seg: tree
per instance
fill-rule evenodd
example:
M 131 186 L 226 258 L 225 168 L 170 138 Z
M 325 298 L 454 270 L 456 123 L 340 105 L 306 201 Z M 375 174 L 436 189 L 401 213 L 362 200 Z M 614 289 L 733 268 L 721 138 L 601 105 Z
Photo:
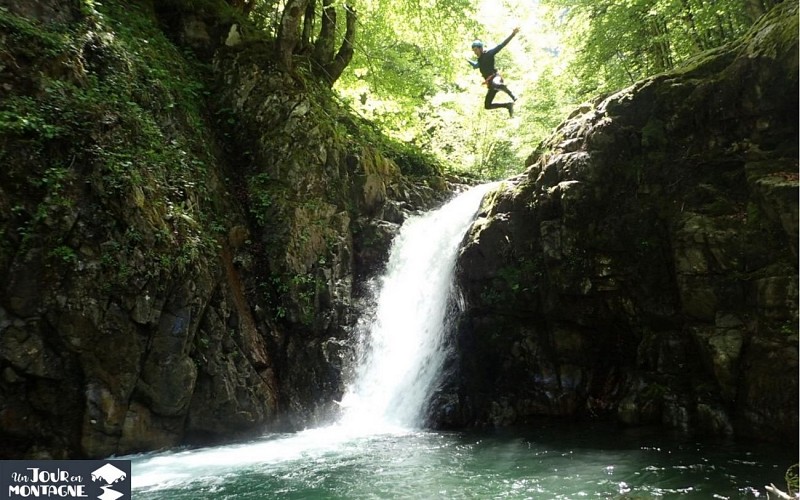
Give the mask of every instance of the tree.
M 395 54 L 398 44 L 408 44 L 424 50 L 426 56 L 440 71 L 447 73 L 451 66 L 451 44 L 469 17 L 464 15 L 470 9 L 470 0 L 353 0 L 346 2 L 333 0 L 225 0 L 231 5 L 258 22 L 265 31 L 274 37 L 278 59 L 286 70 L 293 71 L 300 64 L 307 64 L 313 74 L 330 86 L 334 85 L 354 58 L 360 57 L 359 66 L 381 65 L 389 57 Z M 386 79 L 392 80 L 391 67 L 402 68 L 420 62 L 404 58 L 398 66 L 391 66 Z M 366 34 L 364 40 L 357 46 L 356 31 Z M 407 81 L 416 75 L 404 75 L 399 81 Z M 366 15 L 356 17 L 356 10 Z M 343 25 L 338 20 L 343 17 Z
M 323 0 L 320 9 L 321 24 L 315 41 L 313 41 L 313 28 L 317 18 L 317 0 L 287 0 L 281 16 L 276 42 L 279 60 L 287 71 L 293 71 L 295 56 L 302 55 L 309 59 L 313 73 L 330 87 L 339 78 L 353 56 L 353 44 L 356 33 L 356 14 L 354 8 L 347 4 L 343 5 L 346 15 L 346 29 L 338 51 L 336 51 L 337 18 L 336 7 L 331 0 Z
M 582 83 L 577 92 L 583 97 L 616 89 L 648 76 L 671 69 L 696 53 L 719 46 L 740 36 L 764 12 L 779 2 L 773 0 L 542 0 L 550 8 L 566 10 L 566 15 L 561 26 L 566 44 L 574 48 L 575 57 L 572 64 Z
M 539 95 L 543 88 L 535 83 L 556 60 L 556 52 L 550 45 L 551 37 L 542 33 L 549 28 L 538 19 L 538 8 L 529 0 L 507 0 L 500 9 L 493 0 L 439 0 L 426 6 L 424 0 L 402 1 L 383 7 L 384 0 L 376 0 L 363 10 L 358 47 L 353 62 L 336 87 L 348 103 L 384 129 L 388 134 L 432 153 L 457 169 L 495 178 L 520 170 L 534 145 L 546 137 L 561 118 L 561 105 Z M 503 51 L 500 63 L 503 72 L 515 92 L 525 95 L 517 105 L 517 118 L 509 121 L 508 114 L 483 110 L 485 90 L 480 74 L 465 62 L 474 56 L 469 46 L 476 37 L 491 43 L 502 41 L 517 24 L 523 30 Z

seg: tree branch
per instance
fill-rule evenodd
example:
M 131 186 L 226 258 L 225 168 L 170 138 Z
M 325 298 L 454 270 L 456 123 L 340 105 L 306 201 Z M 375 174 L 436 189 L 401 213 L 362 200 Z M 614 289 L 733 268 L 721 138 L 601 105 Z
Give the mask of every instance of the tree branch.
M 325 77 L 329 85 L 332 86 L 342 73 L 352 59 L 354 52 L 354 43 L 356 34 L 357 16 L 353 7 L 345 5 L 346 17 L 346 31 L 341 45 L 335 57 L 330 63 L 325 66 Z
M 319 36 L 315 43 L 314 56 L 315 61 L 321 66 L 326 66 L 333 60 L 334 54 L 335 37 L 337 17 L 335 6 L 332 5 L 333 0 L 323 0 L 321 28 Z
M 309 0 L 305 10 L 305 14 L 303 22 L 303 27 L 300 44 L 300 51 L 305 53 L 307 48 L 311 46 L 316 10 L 316 0 Z

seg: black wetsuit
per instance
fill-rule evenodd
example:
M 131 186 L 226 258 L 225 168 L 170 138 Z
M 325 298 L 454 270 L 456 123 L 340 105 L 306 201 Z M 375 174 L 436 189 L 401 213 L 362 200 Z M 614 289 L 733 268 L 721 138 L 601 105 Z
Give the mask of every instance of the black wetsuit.
M 474 68 L 479 69 L 487 85 L 487 92 L 484 103 L 486 109 L 506 108 L 510 110 L 514 103 L 507 103 L 495 104 L 493 101 L 498 91 L 502 91 L 509 95 L 514 102 L 516 99 L 512 93 L 502 82 L 496 83 L 493 81 L 497 71 L 495 64 L 495 55 L 511 41 L 515 34 L 514 32 L 501 43 L 492 49 L 482 51 L 477 61 L 467 60 Z

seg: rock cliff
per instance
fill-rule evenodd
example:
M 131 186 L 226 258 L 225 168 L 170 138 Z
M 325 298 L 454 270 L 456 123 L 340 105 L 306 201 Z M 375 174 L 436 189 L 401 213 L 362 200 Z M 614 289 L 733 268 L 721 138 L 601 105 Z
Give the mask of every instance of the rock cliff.
M 655 76 L 576 110 L 529 159 L 526 173 L 505 182 L 484 204 L 460 255 L 458 279 L 464 296 L 465 313 L 455 338 L 458 354 L 451 367 L 449 383 L 436 400 L 434 421 L 445 427 L 521 424 L 539 416 L 612 418 L 627 424 L 656 424 L 708 434 L 748 436 L 797 442 L 798 414 L 798 60 L 796 2 L 784 2 L 764 18 L 742 40 L 703 55 L 676 71 Z
M 438 168 L 387 140 L 339 106 L 330 91 L 301 76 L 278 72 L 267 43 L 230 35 L 234 21 L 215 11 L 182 11 L 169 2 L 92 2 L 0 0 L 0 284 L 0 458 L 74 458 L 106 456 L 192 443 L 202 443 L 315 424 L 341 395 L 342 367 L 351 352 L 348 341 L 359 281 L 379 267 L 392 232 L 409 211 L 432 207 L 448 194 Z

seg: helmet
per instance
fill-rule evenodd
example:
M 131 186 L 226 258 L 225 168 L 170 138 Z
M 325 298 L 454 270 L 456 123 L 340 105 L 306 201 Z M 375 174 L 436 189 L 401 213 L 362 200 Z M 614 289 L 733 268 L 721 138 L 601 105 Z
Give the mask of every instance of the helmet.
M 484 45 L 482 41 L 478 40 L 476 40 L 472 43 L 471 47 L 474 48 L 483 48 Z

